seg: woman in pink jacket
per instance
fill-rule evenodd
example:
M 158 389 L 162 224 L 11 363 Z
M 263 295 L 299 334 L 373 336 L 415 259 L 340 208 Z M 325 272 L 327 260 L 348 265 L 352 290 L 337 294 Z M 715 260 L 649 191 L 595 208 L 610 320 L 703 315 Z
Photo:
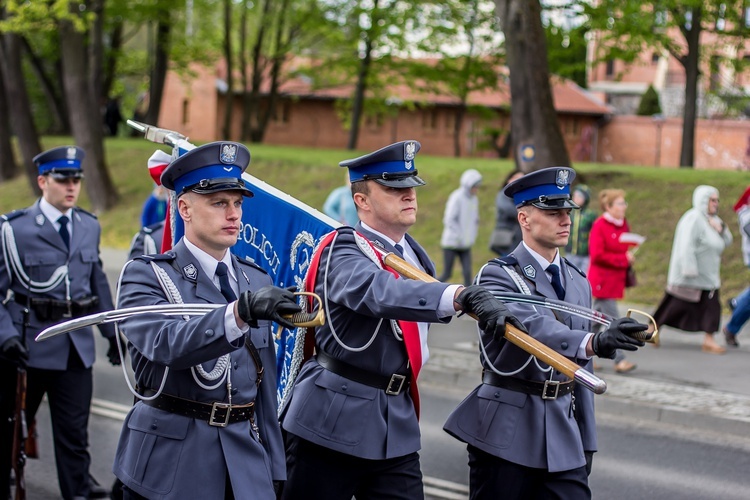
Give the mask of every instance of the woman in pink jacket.
M 589 247 L 590 263 L 588 278 L 591 283 L 594 309 L 615 318 L 619 317 L 617 301 L 623 298 L 628 267 L 634 263 L 634 256 L 629 250 L 632 246 L 620 241 L 621 234 L 631 231 L 625 217 L 628 204 L 625 200 L 625 191 L 618 189 L 604 189 L 599 194 L 599 200 L 603 214 L 594 222 L 589 235 Z M 615 371 L 619 373 L 629 372 L 637 366 L 626 359 L 622 352 L 618 350 L 615 359 Z

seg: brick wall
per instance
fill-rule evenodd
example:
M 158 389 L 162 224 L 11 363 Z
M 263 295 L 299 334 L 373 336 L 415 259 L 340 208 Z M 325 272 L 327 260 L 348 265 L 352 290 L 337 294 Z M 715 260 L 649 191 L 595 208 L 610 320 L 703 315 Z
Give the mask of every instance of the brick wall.
M 615 116 L 599 131 L 595 162 L 640 165 L 658 165 L 666 167 L 679 167 L 682 131 L 682 120 L 678 118 L 669 118 L 660 124 L 649 117 L 627 116 Z M 700 119 L 696 124 L 695 157 L 694 168 L 704 169 L 748 170 L 750 159 L 746 153 L 750 136 L 750 121 Z

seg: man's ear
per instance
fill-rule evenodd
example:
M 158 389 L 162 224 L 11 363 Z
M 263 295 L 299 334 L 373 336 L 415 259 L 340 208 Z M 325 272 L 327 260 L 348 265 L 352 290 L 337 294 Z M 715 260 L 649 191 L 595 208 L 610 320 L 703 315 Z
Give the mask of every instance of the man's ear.
M 369 199 L 364 193 L 358 192 L 353 195 L 353 199 L 358 209 L 363 210 L 369 210 Z
M 526 210 L 520 209 L 522 210 L 518 210 L 517 214 L 517 218 L 519 225 L 523 228 L 529 228 L 529 216 Z
M 187 199 L 187 196 L 182 196 L 177 200 L 177 204 L 178 212 L 182 219 L 186 222 L 190 221 L 191 213 L 191 205 Z

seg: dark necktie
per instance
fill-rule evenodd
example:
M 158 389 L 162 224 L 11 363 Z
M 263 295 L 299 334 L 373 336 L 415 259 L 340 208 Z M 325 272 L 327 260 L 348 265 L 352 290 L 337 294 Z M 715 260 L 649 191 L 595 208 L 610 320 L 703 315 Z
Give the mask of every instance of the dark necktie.
M 216 269 L 215 274 L 219 277 L 220 289 L 222 294 L 229 303 L 237 299 L 235 294 L 231 287 L 229 280 L 228 273 L 228 269 L 225 263 L 219 262 Z
M 404 258 L 404 248 L 399 244 L 395 244 L 394 246 L 398 254 L 401 258 Z
M 60 225 L 59 231 L 58 231 L 63 241 L 68 249 L 70 245 L 70 236 L 67 225 L 69 222 L 69 218 L 63 214 L 57 221 Z
M 560 276 L 560 270 L 558 266 L 554 264 L 550 264 L 546 270 L 552 275 L 551 283 L 557 295 L 558 299 L 562 300 L 565 295 L 565 290 L 562 284 Z

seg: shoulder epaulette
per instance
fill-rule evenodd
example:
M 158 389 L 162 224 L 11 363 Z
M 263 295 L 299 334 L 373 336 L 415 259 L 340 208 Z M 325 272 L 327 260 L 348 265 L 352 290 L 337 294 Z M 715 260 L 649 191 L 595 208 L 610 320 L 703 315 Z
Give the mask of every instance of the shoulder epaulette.
M 269 273 L 264 269 L 251 258 L 248 256 L 241 258 L 233 253 L 233 255 L 239 263 L 247 265 L 256 269 L 264 273 L 265 275 Z
M 512 266 L 517 264 L 518 262 L 515 256 L 511 254 L 503 257 L 496 258 L 489 261 L 490 263 L 494 263 L 501 266 Z
M 9 221 L 14 219 L 26 213 L 26 209 L 19 209 L 11 212 L 7 214 L 5 214 L 0 217 L 2 220 Z
M 76 206 L 75 208 L 74 206 L 74 211 L 85 214 L 95 219 L 99 219 L 98 218 L 96 215 L 81 208 Z
M 565 261 L 566 264 L 575 270 L 582 276 L 585 278 L 586 277 L 586 273 L 585 273 L 580 269 L 564 257 L 560 257 Z
M 133 258 L 133 260 L 140 260 L 147 263 L 158 261 L 171 261 L 175 259 L 177 255 L 172 251 L 170 251 L 162 254 L 142 255 Z

